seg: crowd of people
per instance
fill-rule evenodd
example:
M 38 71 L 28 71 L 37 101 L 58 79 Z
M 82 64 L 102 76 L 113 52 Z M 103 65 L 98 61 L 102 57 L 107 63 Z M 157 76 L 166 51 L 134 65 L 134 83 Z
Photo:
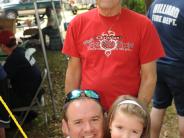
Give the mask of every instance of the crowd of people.
M 97 8 L 81 14 L 75 17 L 70 23 L 67 29 L 67 32 L 62 53 L 68 56 L 68 63 L 65 81 L 65 91 L 66 95 L 64 104 L 62 110 L 62 131 L 64 136 L 68 138 L 159 138 L 165 112 L 168 107 L 171 106 L 173 99 L 177 112 L 180 137 L 184 138 L 184 102 L 182 101 L 184 97 L 183 87 L 184 81 L 183 69 L 184 65 L 184 8 L 184 0 L 145 0 L 147 7 L 147 16 L 139 14 L 126 8 L 121 6 L 121 0 L 96 0 Z M 10 93 L 11 97 L 32 97 L 31 92 L 34 92 L 40 83 L 41 77 L 39 71 L 36 66 L 35 59 L 25 57 L 25 50 L 17 47 L 14 36 L 9 32 L 1 32 L 0 39 L 1 48 L 8 56 L 3 69 L 0 65 L 0 81 L 7 82 L 7 78 L 9 79 L 14 93 Z M 1 125 L 1 121 L 3 116 L 9 122 L 7 115 L 0 114 L 0 127 L 6 124 Z M 10 101 L 10 105 L 18 105 L 11 102 L 19 103 L 13 98 Z M 153 100 L 151 111 L 148 111 L 148 106 Z M 4 130 L 0 129 L 0 136 L 3 136 Z M 27 95 L 21 95 L 21 91 L 27 92 Z M 24 81 L 26 89 L 21 88 Z M 29 75 L 22 73 L 26 70 Z M 24 76 L 30 76 L 26 80 Z M 35 82 L 33 85 L 29 82 Z M 27 86 L 31 86 L 29 90 Z M 26 103 L 20 103 L 21 105 Z
M 93 96 L 89 96 L 88 93 L 78 94 L 77 99 L 73 91 L 74 89 L 93 90 L 101 97 L 100 102 L 105 113 L 109 113 L 105 125 L 107 128 L 108 132 L 104 132 L 103 138 L 110 132 L 109 137 L 114 138 L 118 138 L 122 137 L 129 138 L 159 138 L 164 115 L 167 108 L 171 105 L 173 100 L 175 104 L 178 116 L 180 137 L 184 138 L 183 105 L 182 101 L 184 94 L 182 85 L 184 80 L 183 75 L 183 71 L 184 61 L 183 57 L 184 53 L 184 19 L 183 21 L 184 4 L 182 0 L 177 0 L 173 1 L 169 0 L 145 0 L 147 7 L 147 17 L 139 14 L 128 9 L 121 7 L 121 0 L 96 0 L 97 8 L 81 14 L 73 19 L 69 24 L 62 52 L 69 57 L 65 83 L 65 90 L 67 97 L 72 100 L 65 110 L 65 118 L 63 118 L 63 131 L 65 135 L 72 138 L 79 137 L 101 137 L 100 129 L 95 129 L 95 121 L 99 122 L 99 118 L 93 120 L 86 112 L 84 121 L 82 115 L 77 113 L 77 107 L 73 105 L 79 97 L 85 96 L 96 100 Z M 152 98 L 153 95 L 153 105 L 150 116 L 146 109 Z M 129 95 L 135 97 L 136 99 L 121 101 L 122 95 Z M 76 111 L 70 119 L 69 114 L 72 113 L 71 108 L 76 108 Z M 81 113 L 83 109 L 81 104 L 77 104 Z M 72 128 L 76 125 L 76 129 Z M 141 103 L 146 106 L 141 106 Z M 149 119 L 151 116 L 151 123 Z

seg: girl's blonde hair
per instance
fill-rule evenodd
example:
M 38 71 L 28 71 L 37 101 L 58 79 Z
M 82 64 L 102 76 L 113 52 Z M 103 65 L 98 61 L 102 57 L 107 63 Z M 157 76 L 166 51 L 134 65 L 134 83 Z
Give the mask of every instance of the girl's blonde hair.
M 117 98 L 111 107 L 108 113 L 107 123 L 107 127 L 109 127 L 105 130 L 108 130 L 107 135 L 109 138 L 110 136 L 110 132 L 109 128 L 116 113 L 118 111 L 132 115 L 134 115 L 143 120 L 143 127 L 144 125 L 142 136 L 141 134 L 141 138 L 150 138 L 150 116 L 148 112 L 146 107 L 137 99 L 131 96 L 125 95 L 126 96 L 121 96 Z

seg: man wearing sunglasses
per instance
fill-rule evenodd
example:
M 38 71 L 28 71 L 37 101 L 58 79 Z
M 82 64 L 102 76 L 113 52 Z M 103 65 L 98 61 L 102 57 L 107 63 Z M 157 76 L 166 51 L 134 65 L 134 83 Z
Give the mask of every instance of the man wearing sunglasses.
M 78 90 L 74 90 L 70 92 L 69 92 L 66 97 L 65 102 L 63 109 L 62 129 L 63 133 L 67 136 L 71 138 L 103 138 L 104 125 L 104 121 L 103 112 L 101 105 L 99 103 L 99 97 L 97 93 L 91 90 L 83 90 L 85 91 Z
M 156 66 L 155 61 L 165 55 L 157 32 L 150 20 L 146 17 L 121 6 L 121 0 L 96 0 L 97 8 L 76 16 L 70 23 L 67 29 L 66 38 L 64 44 L 63 53 L 69 56 L 68 66 L 66 74 L 65 89 L 66 93 L 74 89 L 91 89 L 99 92 L 101 99 L 101 104 L 107 111 L 116 98 L 121 95 L 130 95 L 138 98 L 146 104 L 150 102 L 156 82 Z

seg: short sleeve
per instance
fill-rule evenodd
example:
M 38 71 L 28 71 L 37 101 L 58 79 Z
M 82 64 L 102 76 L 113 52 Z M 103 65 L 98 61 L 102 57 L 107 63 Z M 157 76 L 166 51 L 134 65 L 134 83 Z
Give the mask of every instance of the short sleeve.
M 139 57 L 140 55 L 140 60 L 141 64 L 144 64 L 151 61 L 155 60 L 161 57 L 165 56 L 165 53 L 162 45 L 158 34 L 155 28 L 152 23 L 148 18 L 145 26 L 144 24 L 141 34 L 141 44 L 140 53 Z
M 70 56 L 76 57 L 80 57 L 80 56 L 77 46 L 77 39 L 78 39 L 76 34 L 78 33 L 77 30 L 77 28 L 75 22 L 77 20 L 75 20 L 71 22 L 70 23 L 67 29 L 66 37 L 64 41 L 64 46 L 62 52 L 63 53 Z

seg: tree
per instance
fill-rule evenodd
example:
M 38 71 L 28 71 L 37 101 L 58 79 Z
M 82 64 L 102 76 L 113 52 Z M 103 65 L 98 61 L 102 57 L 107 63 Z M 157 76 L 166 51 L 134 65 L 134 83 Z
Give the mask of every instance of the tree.
M 122 0 L 122 6 L 124 7 L 128 7 L 130 9 L 143 14 L 145 13 L 145 7 L 144 0 Z

